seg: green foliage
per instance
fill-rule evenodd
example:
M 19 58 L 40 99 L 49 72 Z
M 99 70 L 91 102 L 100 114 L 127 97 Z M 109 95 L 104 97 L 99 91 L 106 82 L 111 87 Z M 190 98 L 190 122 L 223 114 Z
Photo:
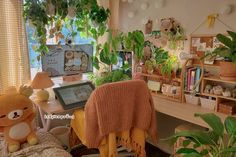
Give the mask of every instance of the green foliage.
M 230 37 L 226 36 L 222 34 L 217 34 L 217 38 L 224 46 L 216 48 L 212 53 L 213 54 L 209 54 L 213 57 L 214 57 L 218 55 L 225 58 L 225 60 L 231 61 L 236 64 L 236 32 L 228 31 L 227 31 Z
M 168 76 L 170 79 L 171 76 L 174 64 L 178 62 L 178 60 L 176 56 L 170 55 L 172 56 L 167 57 L 169 58 L 167 59 L 166 60 L 162 65 L 161 63 L 161 74 L 164 75 Z
M 117 50 L 118 50 L 118 46 L 121 45 L 123 34 L 121 33 L 114 37 L 112 37 L 112 34 L 109 30 L 109 39 L 101 46 L 100 47 L 98 51 L 98 55 L 94 56 L 93 59 L 93 63 L 94 67 L 98 70 L 100 69 L 100 64 L 109 68 L 110 68 L 108 71 L 112 71 L 111 70 L 111 66 L 117 64 L 118 55 Z
M 107 83 L 115 82 L 120 81 L 129 80 L 130 78 L 129 76 L 125 74 L 123 70 L 116 70 L 114 71 L 108 72 L 102 75 L 103 76 L 98 76 L 95 74 L 94 73 L 90 74 L 89 79 L 96 85 L 94 86 L 99 86 L 104 84 Z
M 209 125 L 210 129 L 209 131 L 182 131 L 175 134 L 168 139 L 170 141 L 174 143 L 176 142 L 178 138 L 183 137 L 185 137 L 187 142 L 184 142 L 183 147 L 177 150 L 176 154 L 181 154 L 185 157 L 195 157 L 193 156 L 200 157 L 233 157 L 236 152 L 236 146 L 235 148 L 236 140 L 236 117 L 229 116 L 225 119 L 224 124 L 222 123 L 220 118 L 214 114 L 212 113 L 208 113 L 206 114 L 195 114 L 196 117 L 199 117 Z M 189 144 L 190 141 L 196 147 L 192 148 L 186 148 Z M 224 129 L 226 132 L 226 134 L 224 134 Z M 202 149 L 198 149 L 196 148 L 201 148 Z
M 164 49 L 153 46 L 152 48 L 152 52 L 154 55 L 154 57 L 158 65 L 160 65 L 166 62 L 166 61 L 169 57 L 168 51 L 165 51 Z
M 48 37 L 46 28 L 50 28 L 49 32 L 51 37 L 64 38 L 64 36 L 61 32 L 63 25 L 71 31 L 70 35 L 65 38 L 67 38 L 72 38 L 76 36 L 78 30 L 81 36 L 91 37 L 97 40 L 99 36 L 102 36 L 107 30 L 107 21 L 110 14 L 109 10 L 99 6 L 98 5 L 96 0 L 76 0 L 78 1 L 72 0 L 25 0 L 24 7 L 24 16 L 25 20 L 27 20 L 36 28 L 35 37 L 39 44 L 38 48 L 36 50 L 41 56 L 48 52 L 47 46 L 46 45 L 46 41 Z M 68 8 L 72 9 L 75 13 L 75 17 L 67 17 L 68 12 Z M 50 4 L 55 7 L 52 14 L 49 8 Z M 96 49 L 100 49 L 97 46 Z
M 133 51 L 139 61 L 142 59 L 144 50 L 143 50 L 144 48 L 145 40 L 143 32 L 139 30 L 136 30 L 132 32 L 127 32 L 129 33 L 125 36 L 124 37 L 124 46 L 126 50 L 128 50 Z

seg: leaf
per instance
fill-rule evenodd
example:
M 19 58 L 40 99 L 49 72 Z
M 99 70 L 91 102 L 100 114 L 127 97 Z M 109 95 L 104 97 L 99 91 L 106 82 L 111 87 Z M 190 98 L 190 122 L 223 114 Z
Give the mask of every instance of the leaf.
M 182 147 L 186 147 L 192 142 L 190 140 L 184 140 L 182 145 L 184 146 Z
M 176 153 L 177 154 L 187 154 L 194 153 L 199 154 L 195 149 L 191 148 L 181 148 L 177 150 Z
M 111 62 L 108 56 L 110 54 L 107 55 L 104 50 L 105 49 L 101 50 L 100 55 L 100 61 L 108 65 L 112 64 L 111 63 Z
M 229 135 L 236 137 L 236 117 L 232 117 L 230 116 L 226 118 L 224 123 L 225 127 L 226 130 Z
M 195 152 L 188 154 L 187 154 L 182 157 L 203 157 L 201 154 L 197 153 L 193 153 Z
M 236 32 L 228 31 L 226 32 L 231 36 L 232 40 L 236 42 Z
M 114 53 L 110 54 L 111 57 L 110 58 L 111 64 L 117 64 L 118 58 L 118 57 L 116 53 Z
M 216 36 L 219 41 L 229 48 L 232 48 L 232 42 L 230 38 L 226 36 L 221 34 L 217 34 L 217 36 Z
M 93 63 L 92 61 L 93 67 L 95 67 L 98 71 L 100 69 L 99 62 L 98 58 L 94 56 L 93 59 Z
M 201 151 L 200 154 L 204 156 L 208 154 L 209 153 L 208 149 L 205 149 Z
M 222 152 L 221 150 L 220 154 L 231 153 L 229 152 L 233 153 L 236 153 L 236 147 L 231 147 L 229 148 L 225 148 Z
M 197 144 L 204 145 L 215 145 L 215 142 L 209 137 L 209 133 L 200 131 L 183 131 L 179 132 L 175 134 L 166 140 L 175 141 L 177 137 L 178 138 L 181 137 L 185 137 L 187 138 L 193 142 Z
M 222 122 L 221 123 L 221 119 L 214 114 L 212 113 L 207 113 L 205 114 L 195 114 L 196 117 L 199 117 L 205 121 L 212 129 L 216 134 L 217 135 L 221 137 L 223 137 L 224 133 L 224 126 Z
M 230 57 L 231 53 L 229 48 L 225 47 L 219 47 L 215 49 L 212 53 L 214 55 L 215 54 L 220 56 L 226 58 Z

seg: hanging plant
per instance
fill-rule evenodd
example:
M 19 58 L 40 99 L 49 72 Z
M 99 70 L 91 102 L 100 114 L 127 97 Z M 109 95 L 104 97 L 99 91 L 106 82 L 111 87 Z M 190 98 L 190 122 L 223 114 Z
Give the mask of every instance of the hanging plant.
M 169 43 L 169 48 L 175 50 L 179 47 L 179 46 L 185 39 L 186 38 L 184 30 L 180 23 L 179 23 L 173 18 L 163 18 L 165 19 L 161 19 L 161 23 L 160 28 L 162 34 L 160 35 L 164 36 L 163 35 L 167 36 Z
M 107 20 L 110 14 L 109 10 L 99 6 L 98 5 L 96 0 L 82 0 L 78 1 L 72 0 L 25 0 L 24 7 L 24 16 L 25 20 L 30 22 L 35 28 L 35 38 L 39 45 L 34 50 L 39 53 L 39 57 L 46 54 L 48 52 L 48 48 L 46 44 L 47 39 L 56 37 L 58 41 L 65 38 L 68 39 L 73 39 L 77 34 L 78 31 L 81 36 L 91 37 L 96 41 L 100 35 L 101 37 L 107 30 Z M 65 25 L 71 32 L 67 37 L 62 33 L 62 29 Z M 98 50 L 100 45 L 97 45 L 96 49 Z

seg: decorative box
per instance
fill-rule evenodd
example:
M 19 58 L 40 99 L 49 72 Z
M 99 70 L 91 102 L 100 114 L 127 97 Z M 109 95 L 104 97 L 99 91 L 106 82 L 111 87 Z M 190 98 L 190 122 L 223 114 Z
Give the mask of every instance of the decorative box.
M 216 105 L 216 100 L 206 99 L 208 98 L 202 98 L 201 96 L 200 100 L 201 104 L 202 107 L 210 110 L 214 110 Z
M 226 114 L 232 115 L 236 113 L 236 103 L 231 101 L 227 101 L 229 102 L 225 102 L 219 103 L 218 112 L 220 112 Z
M 180 97 L 181 90 L 180 86 L 176 86 L 167 84 L 163 84 L 162 86 L 162 90 L 161 90 L 164 95 L 170 96 L 176 98 Z
M 156 81 L 148 80 L 147 84 L 149 89 L 150 90 L 156 92 L 160 91 L 161 83 Z

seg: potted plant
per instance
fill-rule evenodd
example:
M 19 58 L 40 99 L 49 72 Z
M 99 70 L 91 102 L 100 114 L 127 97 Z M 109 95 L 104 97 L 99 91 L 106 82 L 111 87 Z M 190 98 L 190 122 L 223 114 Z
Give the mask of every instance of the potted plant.
M 178 61 L 177 57 L 172 55 L 171 56 L 167 56 L 169 57 L 164 61 L 166 62 L 162 63 L 160 67 L 161 67 L 161 74 L 166 77 L 171 78 L 173 70 L 175 65 Z
M 153 74 L 153 72 L 156 68 L 157 64 L 156 65 L 156 60 L 153 58 L 150 59 L 145 61 L 145 67 L 147 71 L 148 74 Z
M 178 138 L 183 137 L 184 137 L 184 139 L 182 147 L 177 150 L 175 154 L 180 154 L 184 156 L 185 157 L 233 157 L 236 152 L 236 117 L 229 116 L 225 119 L 224 124 L 222 123 L 220 118 L 214 114 L 212 113 L 208 113 L 204 114 L 195 114 L 196 117 L 199 117 L 209 125 L 210 129 L 209 131 L 183 131 L 175 133 L 174 135 L 167 139 L 174 143 L 176 142 Z M 190 144 L 190 142 L 192 147 L 188 147 Z
M 230 37 L 226 36 L 222 34 L 217 34 L 217 39 L 224 45 L 215 49 L 210 55 L 213 57 L 219 56 L 224 58 L 224 62 L 223 60 L 220 64 L 220 78 L 224 80 L 236 80 L 236 32 L 228 31 L 227 31 Z M 208 56 L 207 54 L 206 56 Z

